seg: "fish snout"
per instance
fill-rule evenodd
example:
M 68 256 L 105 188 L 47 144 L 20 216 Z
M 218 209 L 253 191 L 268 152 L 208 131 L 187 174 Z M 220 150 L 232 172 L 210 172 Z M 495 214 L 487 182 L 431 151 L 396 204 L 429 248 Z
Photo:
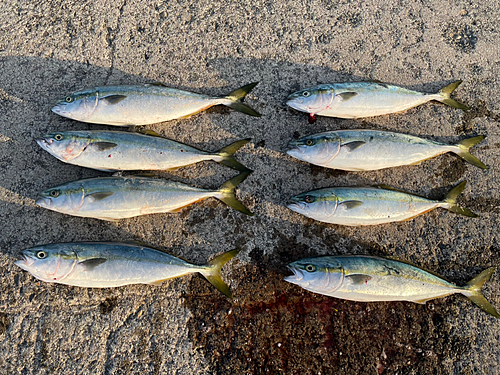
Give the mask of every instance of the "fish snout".
M 27 255 L 23 253 L 21 253 L 21 258 L 23 259 L 20 259 L 14 262 L 16 265 L 24 269 L 29 267 L 32 266 L 35 261 L 34 259 Z
M 52 199 L 44 197 L 40 198 L 34 203 L 40 207 L 45 208 L 50 208 L 52 205 Z
M 290 276 L 286 276 L 284 279 L 285 281 L 296 284 L 302 280 L 304 279 L 304 275 L 302 271 L 301 270 L 294 267 L 288 266 L 289 270 L 294 274 Z
M 59 115 L 63 115 L 67 112 L 66 109 L 66 105 L 62 103 L 57 103 L 51 110 L 51 111 Z
M 37 140 L 38 145 L 44 149 L 46 149 L 54 143 L 54 140 L 49 138 L 48 139 L 44 138 L 42 139 Z
M 287 204 L 287 207 L 292 210 L 296 212 L 300 212 L 306 209 L 306 204 L 302 202 L 293 201 L 293 199 L 291 202 Z

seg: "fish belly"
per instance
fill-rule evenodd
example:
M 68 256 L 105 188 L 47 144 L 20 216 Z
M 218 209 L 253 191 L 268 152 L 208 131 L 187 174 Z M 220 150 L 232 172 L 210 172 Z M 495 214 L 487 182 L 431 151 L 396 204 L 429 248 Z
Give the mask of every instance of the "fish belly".
M 171 212 L 211 196 L 214 194 L 212 193 L 193 191 L 183 191 L 179 192 L 179 190 L 158 192 L 131 190 L 133 191 L 116 192 L 112 195 L 102 200 L 95 202 L 86 197 L 82 206 L 78 211 L 74 213 L 77 216 L 90 217 L 108 220 L 123 219 L 147 214 Z
M 352 151 L 345 147 L 341 147 L 337 156 L 324 166 L 335 169 L 339 169 L 349 171 L 360 171 L 375 170 L 406 165 L 415 164 L 438 155 L 449 151 L 450 147 L 446 147 L 429 144 L 415 144 L 388 142 L 368 142 L 358 148 Z
M 374 225 L 407 220 L 437 207 L 440 203 L 431 201 L 418 203 L 411 201 L 394 201 L 380 200 L 378 201 L 366 201 L 360 206 L 350 209 L 345 209 L 340 206 L 327 222 L 340 225 L 353 226 Z
M 199 153 L 183 152 L 166 149 L 154 148 L 143 146 L 132 147 L 118 145 L 120 146 L 104 151 L 98 151 L 86 150 L 76 158 L 71 160 L 71 163 L 81 166 L 101 170 L 117 171 L 126 170 L 164 170 L 176 168 L 196 163 L 210 158 L 205 155 Z
M 399 112 L 420 105 L 432 99 L 422 94 L 399 94 L 385 91 L 361 92 L 357 92 L 359 94 L 346 101 L 335 100 L 329 108 L 317 113 L 318 115 L 343 118 L 361 118 L 389 114 Z
M 85 122 L 122 126 L 143 125 L 162 122 L 185 117 L 198 112 L 215 104 L 208 98 L 202 98 L 189 96 L 183 97 L 157 96 L 155 95 L 133 95 L 115 104 L 108 104 L 104 101 L 100 101 L 94 112 Z

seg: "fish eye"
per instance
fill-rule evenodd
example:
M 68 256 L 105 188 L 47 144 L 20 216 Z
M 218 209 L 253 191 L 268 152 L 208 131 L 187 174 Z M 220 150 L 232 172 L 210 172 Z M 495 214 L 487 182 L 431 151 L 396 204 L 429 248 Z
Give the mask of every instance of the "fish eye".
M 301 94 L 305 97 L 308 97 L 312 94 L 308 91 L 305 91 Z
M 70 96 L 67 96 L 65 99 L 65 100 L 67 103 L 71 103 L 73 100 L 74 99 Z
M 36 253 L 37 258 L 42 259 L 46 258 L 47 257 L 47 253 L 43 251 L 40 251 Z
M 314 145 L 314 141 L 311 139 L 307 139 L 309 140 L 305 140 L 307 141 L 305 142 L 307 146 L 310 146 Z
M 56 134 L 54 137 L 55 140 L 58 141 L 59 141 L 63 140 L 63 136 L 60 134 Z
M 313 196 L 307 195 L 304 197 L 304 201 L 307 203 L 313 203 L 315 199 L 314 198 Z
M 59 196 L 60 194 L 59 190 L 54 190 L 50 191 L 50 196 L 54 197 L 55 198 Z
M 314 265 L 310 264 L 309 264 L 305 266 L 305 270 L 308 272 L 312 272 L 316 271 L 316 267 Z

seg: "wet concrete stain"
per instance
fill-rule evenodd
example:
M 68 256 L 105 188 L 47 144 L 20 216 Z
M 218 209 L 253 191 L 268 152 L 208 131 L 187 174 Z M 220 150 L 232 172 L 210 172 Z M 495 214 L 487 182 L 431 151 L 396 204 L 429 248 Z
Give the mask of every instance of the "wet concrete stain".
M 99 307 L 100 313 L 104 315 L 110 314 L 117 305 L 118 305 L 117 298 L 109 298 L 105 300 L 99 305 Z
M 462 122 L 459 126 L 455 129 L 457 133 L 463 133 L 470 134 L 473 130 L 473 123 L 474 119 L 483 117 L 487 117 L 499 123 L 500 123 L 500 115 L 488 109 L 486 102 L 482 100 L 479 100 L 475 102 L 473 107 L 468 111 L 464 112 Z
M 221 296 L 199 277 L 192 278 L 185 297 L 186 307 L 194 314 L 188 323 L 190 341 L 203 352 L 213 374 L 331 374 L 335 373 L 352 374 L 368 373 L 391 374 L 442 374 L 450 372 L 441 365 L 444 361 L 457 361 L 475 338 L 450 336 L 451 327 L 444 317 L 449 314 L 448 306 L 453 303 L 452 299 L 439 300 L 423 305 L 402 302 L 384 303 L 356 303 L 311 293 L 283 281 L 283 273 L 252 265 L 240 267 L 235 300 L 230 301 Z
M 444 28 L 442 35 L 446 43 L 450 45 L 457 50 L 463 52 L 468 53 L 472 52 L 475 48 L 477 43 L 477 37 L 473 30 L 471 26 L 467 25 L 463 25 L 450 23 Z

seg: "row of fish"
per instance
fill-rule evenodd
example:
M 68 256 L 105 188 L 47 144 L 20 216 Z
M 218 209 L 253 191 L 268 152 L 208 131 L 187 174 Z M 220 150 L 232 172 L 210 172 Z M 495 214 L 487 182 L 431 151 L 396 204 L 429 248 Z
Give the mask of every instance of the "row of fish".
M 70 94 L 58 102 L 52 111 L 62 116 L 83 122 L 121 126 L 144 125 L 188 117 L 216 105 L 224 105 L 248 115 L 259 117 L 260 114 L 240 101 L 259 83 L 252 83 L 221 97 L 214 97 L 168 87 L 160 83 L 150 84 L 118 86 L 104 86 L 87 89 Z M 396 113 L 434 100 L 466 111 L 468 107 L 452 99 L 450 95 L 462 81 L 455 81 L 434 94 L 423 93 L 376 81 L 327 84 L 319 85 L 296 92 L 288 97 L 287 103 L 290 107 L 309 114 L 312 121 L 316 115 L 344 118 L 359 118 Z
M 238 254 L 239 250 L 233 250 L 218 256 L 203 266 L 198 266 L 168 254 L 160 250 L 148 247 L 138 243 L 121 243 L 107 242 L 97 243 L 87 242 L 85 243 L 66 243 L 37 246 L 23 251 L 21 260 L 16 261 L 16 265 L 29 272 L 39 280 L 83 287 L 105 288 L 134 284 L 160 285 L 163 281 L 192 273 L 200 273 L 223 294 L 232 299 L 232 292 L 222 279 L 220 274 L 222 266 Z M 303 259 L 292 263 L 288 266 L 294 275 L 284 278 L 288 282 L 296 284 L 309 291 L 343 299 L 362 302 L 391 301 L 409 301 L 419 303 L 425 303 L 430 300 L 456 293 L 465 295 L 482 309 L 496 318 L 500 318 L 499 314 L 481 293 L 482 286 L 497 269 L 492 267 L 482 272 L 463 287 L 458 286 L 445 280 L 439 276 L 403 261 L 383 258 L 357 255 L 359 256 L 327 256 Z

